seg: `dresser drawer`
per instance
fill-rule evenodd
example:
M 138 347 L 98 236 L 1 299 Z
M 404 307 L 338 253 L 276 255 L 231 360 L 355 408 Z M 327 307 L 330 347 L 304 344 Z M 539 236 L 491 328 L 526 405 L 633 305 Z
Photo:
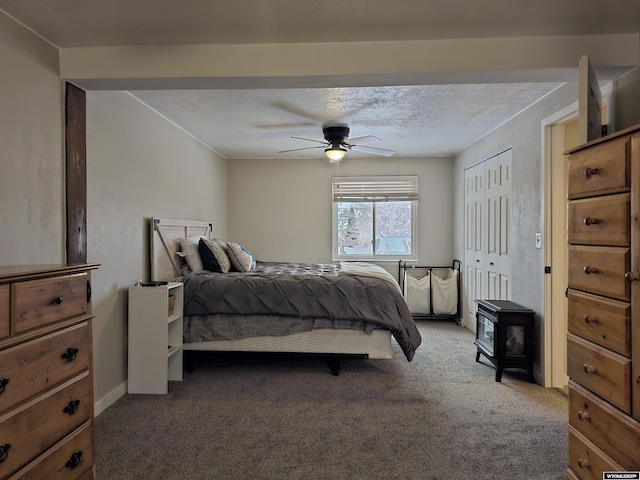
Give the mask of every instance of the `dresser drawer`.
M 572 199 L 603 194 L 629 191 L 631 174 L 630 169 L 630 141 L 627 136 L 591 147 L 571 154 L 568 161 L 568 198 Z
M 83 375 L 52 390 L 14 411 L 0 417 L 0 445 L 10 445 L 5 459 L 0 465 L 0 478 L 3 478 L 42 453 L 87 421 L 91 419 L 92 407 L 92 381 L 87 371 Z
M 625 275 L 630 269 L 630 249 L 623 247 L 591 247 L 570 245 L 568 251 L 568 278 L 569 288 L 590 292 L 626 301 L 630 301 L 630 283 L 625 279 Z
M 572 333 L 605 347 L 627 357 L 631 357 L 631 304 L 626 302 L 611 299 L 573 290 L 568 290 L 568 330 Z
M 70 480 L 93 478 L 94 453 L 92 443 L 93 424 L 88 422 L 49 450 L 19 471 L 11 480 L 23 479 Z
M 585 340 L 568 332 L 567 337 L 567 350 L 568 358 L 567 373 L 571 378 L 628 414 L 631 415 L 631 360 Z
M 12 304 L 14 327 L 14 335 L 40 326 L 76 316 L 85 315 L 90 311 L 90 305 L 87 300 L 88 278 L 86 273 L 14 283 L 12 286 Z
M 569 426 L 569 467 L 578 474 L 581 480 L 602 480 L 604 471 L 623 471 L 624 468 L 608 456 L 600 449 L 591 442 L 583 435 L 571 426 Z
M 9 336 L 9 293 L 10 289 L 9 285 L 0 285 L 0 339 L 4 338 Z
M 580 479 L 574 471 L 570 468 L 568 468 L 565 475 L 565 480 L 580 480 Z
M 571 380 L 569 386 L 569 421 L 571 425 L 587 437 L 608 455 L 621 464 L 625 469 L 640 471 L 640 422 L 622 413 L 586 389 Z
M 568 205 L 568 243 L 574 244 L 620 246 L 630 246 L 630 193 L 611 195 L 572 201 Z
M 87 321 L 4 350 L 0 352 L 0 379 L 4 380 L 4 389 L 0 395 L 0 414 L 20 402 L 30 398 L 47 389 L 88 369 L 89 365 L 89 354 L 91 346 L 91 331 Z

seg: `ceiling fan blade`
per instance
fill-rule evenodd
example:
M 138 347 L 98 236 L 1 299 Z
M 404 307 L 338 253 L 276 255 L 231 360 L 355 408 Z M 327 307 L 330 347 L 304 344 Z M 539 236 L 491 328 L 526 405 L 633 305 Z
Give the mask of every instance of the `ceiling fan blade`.
M 371 135 L 367 135 L 369 136 L 364 136 L 346 139 L 343 142 L 349 145 L 352 145 L 364 143 L 375 142 L 381 141 L 379 138 Z
M 283 130 L 296 128 L 316 126 L 316 124 L 311 122 L 298 122 L 296 123 L 291 123 L 269 124 L 262 124 L 256 125 L 257 128 L 264 129 L 279 129 Z
M 325 141 L 320 141 L 318 140 L 305 138 L 301 137 L 296 137 L 294 136 L 289 138 L 297 139 L 314 142 L 323 144 L 324 145 L 328 145 L 328 143 L 325 139 Z
M 323 144 L 322 146 L 306 147 L 302 148 L 292 149 L 281 151 L 276 152 L 278 153 L 285 153 L 298 151 L 315 149 L 319 148 L 323 148 L 325 147 Z
M 362 152 L 377 155 L 389 157 L 395 154 L 395 152 L 391 150 L 377 148 L 365 146 L 357 145 L 350 145 L 351 149 Z
M 309 111 L 298 107 L 287 102 L 281 101 L 277 101 L 273 103 L 275 107 L 297 116 L 302 117 L 315 122 L 320 123 L 324 120 L 322 116 L 316 114 L 312 111 Z

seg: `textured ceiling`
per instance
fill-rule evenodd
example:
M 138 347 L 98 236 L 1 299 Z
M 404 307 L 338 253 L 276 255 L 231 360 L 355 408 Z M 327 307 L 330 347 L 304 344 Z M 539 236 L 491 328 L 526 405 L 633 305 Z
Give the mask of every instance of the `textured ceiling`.
M 290 138 L 294 136 L 322 140 L 322 125 L 341 123 L 351 126 L 350 137 L 370 135 L 378 137 L 380 142 L 366 144 L 373 147 L 393 150 L 400 156 L 449 155 L 456 153 L 539 99 L 557 84 L 540 83 L 536 84 L 506 84 L 371 87 L 320 89 L 155 91 L 135 91 L 131 93 L 228 158 L 318 157 L 318 149 L 277 155 L 280 150 L 314 147 L 318 144 Z
M 233 0 L 115 0 L 103 1 L 51 0 L 0 0 L 0 9 L 59 48 L 146 45 L 234 44 L 390 41 L 632 33 L 640 32 L 640 0 L 407 0 Z M 279 150 L 316 146 L 312 142 L 290 139 L 294 136 L 322 140 L 322 124 L 343 123 L 351 126 L 351 137 L 374 135 L 382 140 L 370 146 L 394 150 L 397 156 L 454 155 L 559 86 L 555 83 L 482 84 L 471 82 L 466 84 L 332 88 L 205 90 L 141 90 L 130 93 L 227 158 L 265 158 L 318 156 L 318 149 L 278 155 Z M 350 62 L 338 54 L 334 61 Z

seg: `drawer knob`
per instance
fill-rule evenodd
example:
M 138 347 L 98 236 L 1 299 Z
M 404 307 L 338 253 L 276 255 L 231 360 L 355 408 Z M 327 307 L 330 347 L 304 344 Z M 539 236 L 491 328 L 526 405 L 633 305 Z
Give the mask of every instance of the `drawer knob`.
M 9 379 L 7 378 L 4 378 L 0 379 L 0 394 L 4 393 L 6 386 L 9 382 Z
M 71 362 L 75 360 L 78 352 L 78 348 L 70 347 L 61 355 L 61 358 L 66 360 L 67 362 Z
M 594 365 L 588 364 L 584 364 L 583 367 L 584 371 L 588 374 L 592 374 L 596 372 L 596 369 Z
M 580 458 L 577 463 L 580 468 L 589 468 L 590 466 L 589 461 L 585 459 Z
M 589 415 L 588 412 L 578 411 L 578 413 L 577 415 L 580 420 L 587 420 L 589 419 Z
M 596 167 L 597 168 L 586 167 L 584 173 L 586 179 L 590 179 L 593 175 L 597 175 L 599 173 L 599 169 Z
M 73 469 L 77 467 L 81 464 L 82 451 L 78 451 L 78 452 L 72 454 L 72 455 L 65 465 L 66 468 Z
M 585 266 L 583 269 L 584 273 L 588 275 L 593 273 L 597 273 L 597 268 L 589 266 Z
M 78 411 L 80 402 L 81 401 L 76 399 L 69 402 L 69 404 L 63 409 L 63 413 L 67 413 L 70 416 L 74 414 Z
M 587 315 L 584 315 L 583 320 L 584 318 L 584 322 L 588 324 L 597 323 L 597 319 L 598 318 Z
M 52 302 L 52 304 L 59 305 L 61 304 L 63 300 L 61 296 L 57 296 Z
M 639 274 L 636 272 L 631 272 L 631 271 L 625 273 L 625 278 L 628 282 L 632 282 L 640 279 L 640 274 Z
M 0 463 L 4 462 L 6 460 L 8 456 L 8 452 L 11 446 L 11 444 L 6 443 L 8 444 L 0 445 Z
M 598 218 L 586 217 L 584 219 L 584 224 L 588 226 L 590 225 L 594 225 L 599 223 Z

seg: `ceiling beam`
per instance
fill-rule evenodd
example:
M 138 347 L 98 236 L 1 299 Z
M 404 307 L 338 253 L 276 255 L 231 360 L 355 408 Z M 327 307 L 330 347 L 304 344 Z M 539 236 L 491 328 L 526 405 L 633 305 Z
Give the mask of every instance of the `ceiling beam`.
M 68 48 L 60 49 L 60 70 L 63 78 L 87 89 L 171 89 L 328 87 L 431 84 L 577 81 L 578 57 L 587 54 L 598 71 L 599 80 L 607 81 L 640 64 L 640 34 L 613 34 L 608 35 L 501 38 L 377 42 L 234 45 L 190 45 Z

